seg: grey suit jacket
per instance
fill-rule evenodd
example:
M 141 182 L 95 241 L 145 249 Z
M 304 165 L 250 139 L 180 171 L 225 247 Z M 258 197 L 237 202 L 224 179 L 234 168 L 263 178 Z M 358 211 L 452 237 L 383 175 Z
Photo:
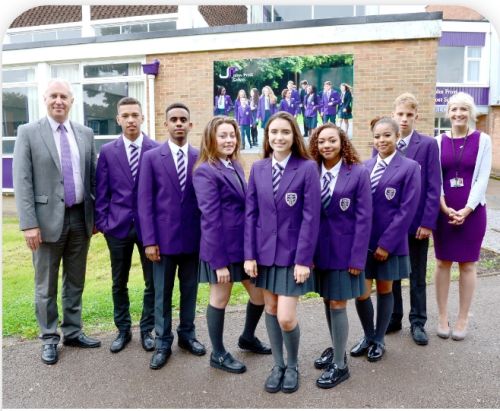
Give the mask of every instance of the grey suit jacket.
M 14 149 L 13 168 L 15 199 L 20 221 L 20 230 L 40 227 L 43 242 L 54 242 L 59 239 L 62 231 L 65 211 L 64 188 L 60 160 L 48 119 L 45 117 L 37 121 L 19 127 Z M 86 235 L 91 236 L 94 223 L 95 175 L 96 158 L 93 133 L 91 129 L 71 121 L 70 123 L 75 136 L 80 156 L 80 167 L 84 188 L 83 194 L 84 200 Z

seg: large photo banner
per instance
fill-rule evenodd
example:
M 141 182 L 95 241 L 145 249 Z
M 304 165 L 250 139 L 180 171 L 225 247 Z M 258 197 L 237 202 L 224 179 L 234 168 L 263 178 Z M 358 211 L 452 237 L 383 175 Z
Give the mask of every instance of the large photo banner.
M 235 118 L 240 126 L 242 137 L 242 148 L 247 151 L 261 146 L 263 131 L 269 117 L 276 112 L 281 110 L 289 112 L 295 116 L 304 133 L 304 137 L 308 137 L 313 129 L 327 121 L 340 125 L 345 124 L 345 128 L 349 128 L 349 122 L 352 118 L 353 92 L 353 54 L 299 56 L 219 61 L 214 61 L 214 85 L 213 108 L 214 115 L 227 115 Z

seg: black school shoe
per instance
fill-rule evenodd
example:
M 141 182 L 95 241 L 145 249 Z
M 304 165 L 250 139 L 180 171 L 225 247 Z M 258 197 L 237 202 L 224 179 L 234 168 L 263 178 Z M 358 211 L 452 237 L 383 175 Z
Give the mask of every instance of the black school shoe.
M 368 357 L 368 361 L 373 362 L 375 362 L 381 360 L 385 352 L 385 345 L 380 343 L 375 342 L 369 347 L 367 357 Z
M 339 369 L 336 364 L 332 363 L 328 367 L 326 371 L 317 379 L 316 384 L 319 388 L 327 389 L 332 388 L 344 381 L 348 379 L 350 376 L 349 370 L 347 364 L 343 369 Z
M 227 352 L 221 356 L 215 356 L 212 352 L 210 359 L 210 366 L 227 372 L 234 373 L 238 374 L 246 372 L 246 366 L 242 363 L 234 358 L 229 352 Z
M 281 390 L 282 386 L 283 379 L 285 371 L 285 368 L 275 365 L 272 369 L 270 374 L 267 378 L 264 387 L 266 392 L 275 393 Z
M 358 343 L 351 348 L 350 355 L 354 357 L 359 357 L 365 355 L 368 351 L 372 343 L 367 340 L 364 336 Z
M 272 354 L 271 348 L 262 342 L 256 337 L 251 341 L 247 340 L 240 335 L 238 343 L 238 347 L 243 350 L 247 350 L 254 353 L 267 355 Z
M 282 393 L 292 393 L 298 390 L 299 386 L 299 379 L 298 366 L 294 367 L 287 367 L 284 374 L 282 384 Z

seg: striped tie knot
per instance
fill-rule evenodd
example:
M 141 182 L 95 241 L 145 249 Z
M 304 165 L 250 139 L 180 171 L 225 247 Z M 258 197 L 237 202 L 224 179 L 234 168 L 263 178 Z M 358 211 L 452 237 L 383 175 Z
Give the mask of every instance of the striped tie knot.
M 323 182 L 321 194 L 321 200 L 322 206 L 326 209 L 330 203 L 331 199 L 330 186 L 330 184 L 333 178 L 333 176 L 330 172 L 326 172 L 323 177 Z
M 177 169 L 180 186 L 181 187 L 181 191 L 184 191 L 186 183 L 186 165 L 184 157 L 184 154 L 182 150 L 177 151 Z
M 406 142 L 402 139 L 397 143 L 397 148 L 400 152 L 404 153 L 404 150 L 405 152 L 407 146 Z
M 382 159 L 377 165 L 377 167 L 375 171 L 371 177 L 371 190 L 372 194 L 375 192 L 381 178 L 387 166 L 387 164 Z
M 129 147 L 130 151 L 130 156 L 129 161 L 131 173 L 134 180 L 135 181 L 137 175 L 139 159 L 139 147 L 135 143 L 131 143 Z
M 273 190 L 274 196 L 276 196 L 281 178 L 283 173 L 284 168 L 279 164 L 277 162 L 273 167 L 272 181 L 273 183 Z

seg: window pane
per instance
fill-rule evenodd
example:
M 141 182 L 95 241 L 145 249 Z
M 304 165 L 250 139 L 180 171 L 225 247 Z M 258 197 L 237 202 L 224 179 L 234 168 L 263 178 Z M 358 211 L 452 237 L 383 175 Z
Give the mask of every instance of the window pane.
M 175 30 L 176 28 L 176 22 L 174 21 L 170 21 L 168 22 L 162 22 L 150 23 L 149 26 L 149 31 L 152 32 L 158 31 Z
M 468 70 L 467 81 L 472 82 L 478 82 L 480 77 L 480 62 L 478 61 L 469 61 L 468 64 Z
M 311 6 L 282 6 L 274 5 L 274 21 L 289 21 L 306 20 L 311 19 L 312 10 Z
M 32 42 L 32 33 L 30 32 L 26 33 L 23 33 L 9 34 L 10 39 L 11 43 L 19 43 Z
M 121 64 L 112 64 L 92 65 L 88 65 L 84 67 L 84 78 L 107 77 L 112 77 L 134 75 L 141 74 L 141 68 L 140 63 L 123 63 Z
M 36 89 L 32 88 L 13 88 L 5 89 L 4 87 L 2 94 L 2 101 L 3 105 L 2 110 L 2 115 L 3 119 L 2 126 L 2 132 L 4 137 L 10 137 L 17 136 L 17 126 L 30 122 L 30 108 L 32 109 L 31 116 L 32 121 L 36 118 L 37 101 L 36 96 Z
M 479 47 L 468 47 L 467 49 L 467 53 L 468 57 L 473 58 L 480 58 L 481 56 L 481 48 Z
M 107 27 L 97 27 L 95 28 L 95 32 L 96 36 L 100 36 L 113 35 L 120 34 L 120 26 L 109 26 Z
M 59 78 L 64 79 L 72 83 L 78 82 L 79 76 L 79 64 L 63 64 L 59 65 L 51 65 L 51 74 L 52 78 Z
M 42 31 L 38 32 L 34 32 L 33 35 L 33 41 L 45 41 L 56 40 L 57 38 L 56 31 Z
M 5 83 L 21 82 L 32 81 L 34 80 L 34 69 L 28 68 L 30 69 L 25 69 L 3 70 L 2 73 L 2 81 Z
M 272 6 L 263 6 L 263 22 L 272 22 Z
M 57 30 L 57 35 L 58 39 L 68 39 L 77 38 L 81 37 L 81 30 L 80 28 L 77 28 L 73 29 Z
M 97 153 L 99 153 L 101 148 L 103 145 L 112 141 L 116 140 L 116 138 L 108 139 L 101 139 L 97 138 L 93 141 L 95 141 L 95 145 Z
M 355 6 L 356 8 L 356 16 L 365 16 L 366 14 L 366 6 Z
M 83 91 L 84 113 L 84 124 L 93 129 L 95 135 L 112 135 L 121 133 L 121 128 L 116 122 L 116 105 L 119 100 L 124 97 L 129 96 L 137 98 L 141 101 L 143 100 L 143 92 L 144 84 L 141 82 L 126 82 L 124 83 L 111 83 L 93 84 L 83 85 Z
M 2 143 L 2 154 L 13 154 L 15 142 L 15 140 L 3 140 Z
M 464 80 L 464 47 L 438 47 L 437 80 L 438 82 L 453 83 L 462 83 Z
M 314 6 L 314 15 L 315 19 L 329 18 L 344 17 L 350 17 L 354 16 L 354 6 Z
M 132 33 L 147 32 L 147 24 L 136 24 L 132 25 L 125 25 L 121 27 L 121 32 L 124 33 Z

